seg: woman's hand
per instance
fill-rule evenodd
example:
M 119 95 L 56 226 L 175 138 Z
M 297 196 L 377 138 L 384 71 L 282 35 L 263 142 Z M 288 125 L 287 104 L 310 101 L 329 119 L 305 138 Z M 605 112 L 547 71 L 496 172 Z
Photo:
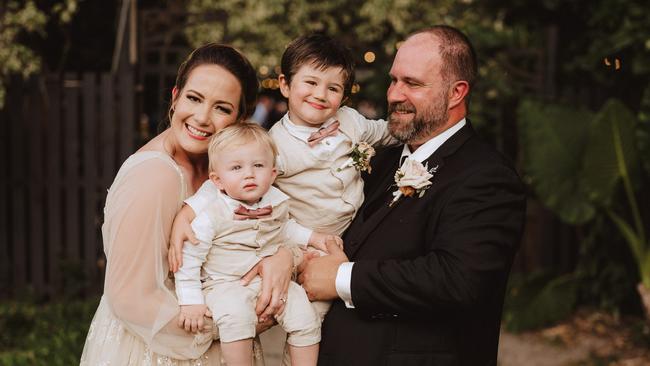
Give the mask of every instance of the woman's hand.
M 176 273 L 182 265 L 182 250 L 185 240 L 197 245 L 199 242 L 196 238 L 191 226 L 191 222 L 196 216 L 190 205 L 184 205 L 174 218 L 170 238 L 170 247 L 168 253 L 168 259 L 169 267 L 172 272 Z
M 241 278 L 241 284 L 245 286 L 249 284 L 258 274 L 262 280 L 262 288 L 256 304 L 256 312 L 260 322 L 264 322 L 283 311 L 287 297 L 289 283 L 291 279 L 293 264 L 293 256 L 289 250 L 281 246 L 277 253 L 272 256 L 264 258 L 246 274 Z

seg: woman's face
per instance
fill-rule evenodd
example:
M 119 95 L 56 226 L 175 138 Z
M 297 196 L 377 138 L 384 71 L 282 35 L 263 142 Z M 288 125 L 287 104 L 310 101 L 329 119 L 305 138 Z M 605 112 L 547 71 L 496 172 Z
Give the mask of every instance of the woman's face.
M 178 147 L 190 154 L 202 154 L 207 152 L 209 140 L 212 135 L 221 129 L 236 122 L 239 111 L 239 106 L 242 90 L 239 80 L 232 74 L 221 66 L 210 64 L 205 64 L 196 67 L 191 71 L 184 87 L 177 94 L 173 95 L 174 101 L 173 105 L 174 111 L 171 118 L 171 129 Z

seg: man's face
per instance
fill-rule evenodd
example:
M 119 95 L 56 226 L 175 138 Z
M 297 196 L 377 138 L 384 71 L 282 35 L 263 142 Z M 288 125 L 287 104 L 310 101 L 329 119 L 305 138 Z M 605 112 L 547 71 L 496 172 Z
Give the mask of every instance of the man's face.
M 387 92 L 389 129 L 391 134 L 400 141 L 404 143 L 421 143 L 435 135 L 436 130 L 442 127 L 448 121 L 448 98 L 449 82 L 443 79 L 440 72 L 442 63 L 438 50 L 438 40 L 430 34 L 422 33 L 413 36 L 404 42 L 398 51 L 390 71 L 391 83 Z

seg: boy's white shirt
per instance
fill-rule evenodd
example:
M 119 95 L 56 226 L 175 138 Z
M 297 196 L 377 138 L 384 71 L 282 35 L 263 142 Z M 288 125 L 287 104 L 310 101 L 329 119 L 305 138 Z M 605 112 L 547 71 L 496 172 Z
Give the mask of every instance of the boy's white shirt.
M 196 217 L 191 224 L 194 234 L 199 241 L 197 245 L 186 242 L 183 248 L 183 264 L 175 275 L 176 285 L 176 292 L 178 297 L 179 305 L 204 304 L 204 300 L 201 289 L 201 268 L 206 259 L 214 238 L 217 234 L 216 229 L 208 216 L 201 214 L 210 204 L 214 204 L 216 200 L 221 200 L 233 211 L 241 205 L 250 209 L 255 209 L 270 206 L 274 207 L 290 198 L 278 189 L 272 186 L 259 202 L 252 206 L 234 199 L 225 194 L 221 194 L 216 186 L 208 179 L 199 189 L 196 193 L 184 201 L 196 212 Z M 283 226 L 283 233 L 290 243 L 294 243 L 305 248 L 313 230 L 304 227 L 290 218 Z M 205 267 L 205 274 L 209 277 L 217 274 L 211 272 Z
M 400 160 L 404 165 L 405 158 L 417 161 L 421 163 L 428 159 L 438 148 L 466 124 L 465 118 L 464 118 L 442 133 L 432 138 L 418 148 L 415 152 L 411 152 L 407 144 L 404 145 Z M 344 262 L 338 267 L 335 283 L 337 293 L 348 308 L 354 308 L 351 291 L 351 279 L 354 262 Z

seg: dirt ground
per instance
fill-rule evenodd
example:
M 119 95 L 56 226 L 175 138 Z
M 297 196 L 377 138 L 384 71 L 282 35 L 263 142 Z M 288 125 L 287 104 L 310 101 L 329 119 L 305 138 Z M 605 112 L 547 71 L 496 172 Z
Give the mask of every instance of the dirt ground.
M 570 319 L 555 326 L 532 332 L 513 334 L 505 331 L 501 333 L 498 361 L 501 366 L 650 366 L 650 326 L 639 319 L 621 319 L 602 312 L 584 310 L 578 312 Z M 261 335 L 267 366 L 281 365 L 283 345 L 283 333 L 279 326 Z
M 501 335 L 499 350 L 499 366 L 505 366 L 599 366 L 603 365 L 620 366 L 650 366 L 650 326 L 641 319 L 620 319 L 604 312 L 581 310 L 566 321 L 554 326 L 533 332 L 514 334 L 503 331 Z

